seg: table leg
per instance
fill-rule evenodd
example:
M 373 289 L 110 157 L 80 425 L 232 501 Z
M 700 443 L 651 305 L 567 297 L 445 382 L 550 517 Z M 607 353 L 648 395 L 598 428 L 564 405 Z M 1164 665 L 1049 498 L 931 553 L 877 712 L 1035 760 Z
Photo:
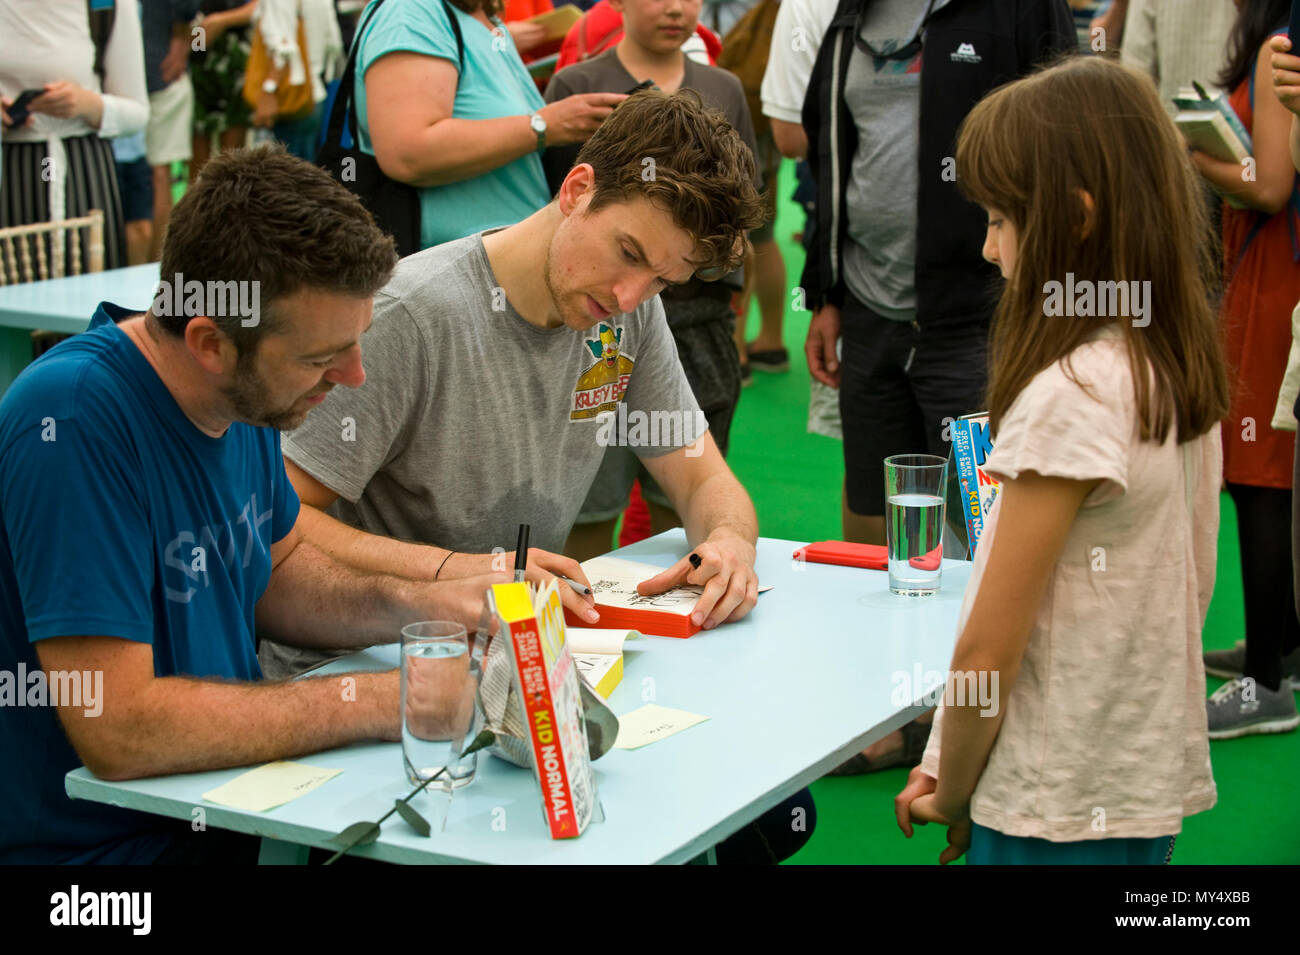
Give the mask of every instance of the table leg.
M 262 837 L 258 865 L 306 865 L 311 847 Z
M 1 397 L 16 377 L 31 361 L 32 343 L 30 330 L 20 328 L 0 327 L 0 395 Z

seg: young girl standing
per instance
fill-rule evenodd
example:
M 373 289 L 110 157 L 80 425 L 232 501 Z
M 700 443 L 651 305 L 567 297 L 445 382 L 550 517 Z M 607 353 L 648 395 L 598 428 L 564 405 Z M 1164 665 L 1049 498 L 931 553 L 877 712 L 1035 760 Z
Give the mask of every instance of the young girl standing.
M 990 215 L 984 254 L 1008 279 L 991 330 L 988 400 L 995 445 L 986 467 L 1003 485 L 986 523 L 961 616 L 950 681 L 985 671 L 998 677 L 997 709 L 966 705 L 951 685 L 924 759 L 895 801 L 899 825 L 910 836 L 912 823 L 939 822 L 949 826 L 945 863 L 969 850 L 971 863 L 1157 863 L 1165 860 L 1185 816 L 1211 808 L 1216 799 L 1206 728 L 1201 631 L 1214 583 L 1221 456 L 1218 422 L 1228 411 L 1228 383 L 1205 282 L 1215 268 L 1200 189 L 1180 136 L 1146 77 L 1101 57 L 1074 58 L 994 91 L 970 112 L 957 143 L 958 182 Z

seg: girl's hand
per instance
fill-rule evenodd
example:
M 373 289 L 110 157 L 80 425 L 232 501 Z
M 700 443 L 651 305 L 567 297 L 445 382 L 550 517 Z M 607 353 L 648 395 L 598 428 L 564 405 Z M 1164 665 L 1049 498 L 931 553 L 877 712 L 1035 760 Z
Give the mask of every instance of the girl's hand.
M 1291 42 L 1286 35 L 1271 37 L 1269 44 L 1273 52 L 1271 56 L 1272 76 L 1274 91 L 1279 101 L 1292 113 L 1300 116 L 1300 56 L 1290 54 Z
M 940 864 L 945 865 L 958 859 L 969 849 L 971 836 L 972 825 L 967 808 L 960 811 L 946 810 L 938 805 L 934 793 L 917 797 L 910 805 L 911 820 L 917 824 L 933 822 L 948 826 L 947 838 L 948 846 L 942 852 L 939 858 Z
M 920 766 L 916 766 L 910 771 L 906 786 L 895 798 L 894 802 L 897 824 L 907 839 L 913 836 L 913 822 L 924 824 L 929 820 L 914 820 L 910 808 L 914 800 L 922 796 L 934 793 L 937 785 L 937 780 L 921 770 Z
M 12 129 L 14 126 L 7 112 L 7 108 L 12 105 L 12 101 L 5 98 L 0 98 L 0 121 L 6 129 Z M 30 122 L 30 117 L 24 121 L 24 125 Z
M 31 101 L 30 111 L 42 113 L 60 118 L 81 118 L 90 120 L 93 114 L 100 111 L 93 109 L 92 99 L 99 99 L 93 92 L 68 81 L 59 81 L 45 85 L 45 93 Z

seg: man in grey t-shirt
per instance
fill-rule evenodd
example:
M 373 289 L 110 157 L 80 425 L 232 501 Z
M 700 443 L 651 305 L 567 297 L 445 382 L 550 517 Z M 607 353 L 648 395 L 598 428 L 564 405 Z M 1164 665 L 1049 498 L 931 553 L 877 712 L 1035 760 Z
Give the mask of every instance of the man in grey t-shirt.
M 748 232 L 762 217 L 751 152 L 733 128 L 687 91 L 670 96 L 652 90 L 624 101 L 588 142 L 552 203 L 519 224 L 425 250 L 402 261 L 392 282 L 376 296 L 374 322 L 363 343 L 369 378 L 363 388 L 331 392 L 307 424 L 282 439 L 288 473 L 303 502 L 381 537 L 340 537 L 339 546 L 374 571 L 432 580 L 510 568 L 511 555 L 487 552 L 512 547 L 519 522 L 532 524 L 529 574 L 540 580 L 557 573 L 584 580 L 577 563 L 550 552 L 561 548 L 609 443 L 632 446 L 683 517 L 693 552 L 641 585 L 645 594 L 686 582 L 706 587 L 694 615 L 705 628 L 744 616 L 756 602 L 755 547 L 758 526 L 751 501 L 698 421 L 700 413 L 683 373 L 656 293 L 704 271 L 727 271 L 739 264 Z M 281 676 L 317 659 L 265 641 L 260 656 L 268 676 Z M 565 605 L 596 623 L 591 603 L 564 586 Z

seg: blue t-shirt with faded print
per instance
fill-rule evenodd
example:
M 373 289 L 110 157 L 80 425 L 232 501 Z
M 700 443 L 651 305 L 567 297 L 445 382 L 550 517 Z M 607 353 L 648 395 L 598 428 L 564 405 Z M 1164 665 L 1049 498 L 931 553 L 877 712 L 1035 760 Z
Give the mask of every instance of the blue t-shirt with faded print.
M 141 351 L 116 324 L 133 313 L 106 302 L 98 308 L 88 331 L 55 347 L 19 375 L 0 406 L 0 863 L 71 862 L 150 862 L 178 827 L 155 816 L 67 798 L 63 776 L 81 763 L 63 731 L 56 711 L 31 675 L 40 669 L 35 643 L 55 636 L 98 635 L 152 644 L 155 674 L 256 681 L 262 676 L 255 652 L 254 608 L 271 578 L 270 546 L 292 530 L 300 503 L 284 471 L 278 431 L 235 422 L 220 439 L 205 435 L 187 418 Z M 97 681 L 83 672 L 80 700 L 88 716 L 114 703 L 93 688 Z
M 452 115 L 456 119 L 476 120 L 531 115 L 546 106 L 516 49 L 511 36 L 500 19 L 492 18 L 500 34 L 495 37 L 484 25 L 451 3 L 433 0 L 387 0 L 366 24 L 373 3 L 367 9 L 360 22 L 366 23 L 358 57 L 355 92 L 360 148 L 372 155 L 364 77 L 370 66 L 386 54 L 405 51 L 448 60 L 459 70 Z M 472 178 L 437 186 L 419 188 L 421 211 L 421 248 L 427 248 L 493 228 L 519 223 L 551 201 L 539 153 L 533 152 Z M 460 70 L 455 36 L 447 12 L 456 17 L 464 40 L 464 69 Z M 389 103 L 380 108 L 397 108 L 399 104 Z

